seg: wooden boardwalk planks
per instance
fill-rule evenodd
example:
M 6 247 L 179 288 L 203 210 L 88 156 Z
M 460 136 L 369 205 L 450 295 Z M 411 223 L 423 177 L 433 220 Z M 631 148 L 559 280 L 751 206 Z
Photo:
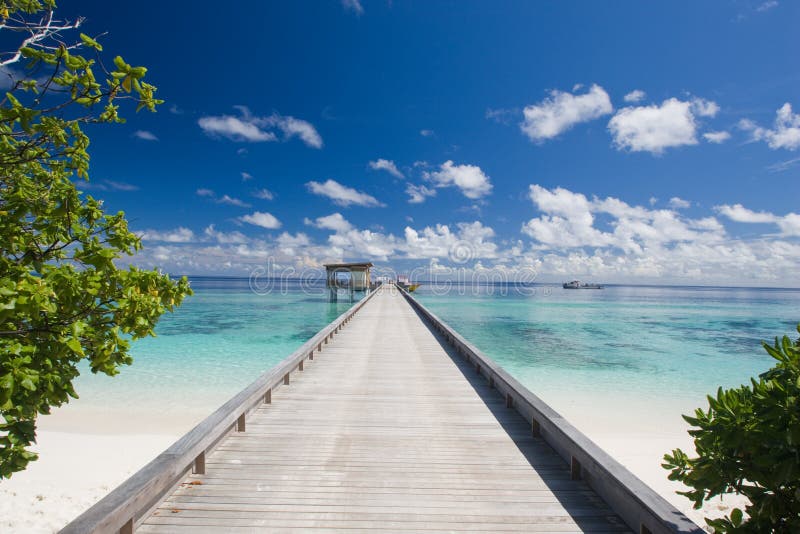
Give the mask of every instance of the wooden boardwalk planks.
M 304 372 L 293 375 L 290 385 L 273 391 L 271 404 L 262 405 L 247 417 L 246 432 L 230 433 L 206 459 L 206 475 L 192 475 L 138 527 L 136 532 L 298 532 L 316 529 L 323 532 L 365 531 L 396 532 L 627 532 L 623 522 L 582 482 L 570 480 L 569 467 L 540 439 L 531 437 L 531 427 L 461 359 L 452 355 L 450 347 L 428 327 L 400 294 L 383 288 L 313 361 L 306 362 Z

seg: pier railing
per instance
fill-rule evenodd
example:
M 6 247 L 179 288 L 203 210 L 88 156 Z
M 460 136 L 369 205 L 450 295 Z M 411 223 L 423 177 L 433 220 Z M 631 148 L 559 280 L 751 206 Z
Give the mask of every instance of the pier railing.
M 191 472 L 205 474 L 205 458 L 225 436 L 234 431 L 245 432 L 247 413 L 263 403 L 272 403 L 272 390 L 290 384 L 291 374 L 303 370 L 305 360 L 311 360 L 333 338 L 376 293 L 371 292 L 333 321 L 286 358 L 228 401 L 162 453 L 93 506 L 62 529 L 61 534 L 105 534 L 110 533 L 131 534 L 138 523 L 147 517 L 152 509 Z
M 636 532 L 643 534 L 704 534 L 702 529 L 608 454 L 495 362 L 434 314 L 403 289 L 397 288 L 410 304 L 423 317 L 474 367 L 475 371 L 486 378 L 491 386 L 505 399 L 507 408 L 515 410 L 530 423 L 533 436 L 540 437 L 554 449 L 569 465 L 572 479 L 582 479 Z

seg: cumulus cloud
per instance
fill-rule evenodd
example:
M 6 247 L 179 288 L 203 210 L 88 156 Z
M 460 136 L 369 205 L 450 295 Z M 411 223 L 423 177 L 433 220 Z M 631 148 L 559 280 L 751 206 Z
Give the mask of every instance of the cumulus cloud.
M 254 213 L 242 216 L 240 220 L 247 223 L 267 229 L 276 229 L 281 227 L 281 222 L 271 214 L 267 212 L 260 212 L 256 211 Z
M 703 136 L 708 142 L 716 144 L 720 144 L 730 139 L 731 136 L 729 132 L 725 131 L 711 131 L 703 134 Z
M 436 190 L 432 188 L 429 188 L 422 184 L 416 185 L 417 184 L 408 183 L 406 187 L 406 192 L 409 196 L 408 202 L 413 204 L 422 203 L 425 201 L 427 197 L 431 197 L 436 195 Z
M 374 170 L 383 170 L 394 176 L 398 178 L 404 178 L 404 176 L 393 161 L 381 158 L 374 161 L 369 161 L 369 167 Z
M 479 221 L 413 227 L 410 220 L 400 232 L 391 233 L 381 228 L 361 229 L 337 213 L 304 221 L 308 225 L 329 233 L 318 242 L 302 232 L 250 238 L 238 232 L 220 232 L 210 224 L 198 239 L 188 228 L 149 233 L 155 238 L 169 240 L 150 243 L 133 261 L 140 266 L 158 266 L 178 273 L 247 273 L 256 266 L 271 265 L 294 268 L 320 267 L 321 263 L 369 258 L 375 261 L 417 261 L 417 267 L 428 273 L 447 276 L 455 266 L 482 276 L 489 271 L 513 276 L 522 271 L 540 273 L 543 282 L 578 278 L 610 282 L 727 284 L 738 285 L 785 285 L 787 280 L 800 280 L 800 213 L 779 215 L 751 210 L 739 205 L 717 207 L 714 213 L 725 220 L 751 221 L 777 225 L 782 234 L 764 234 L 748 239 L 730 237 L 716 216 L 687 217 L 675 208 L 657 209 L 630 204 L 616 197 L 597 198 L 566 189 L 532 185 L 529 191 L 531 202 L 541 212 L 522 227 L 523 238 L 497 241 L 494 230 Z
M 274 200 L 274 194 L 269 190 L 265 188 L 261 188 L 253 192 L 252 195 L 254 197 L 263 200 Z
M 674 210 L 659 210 L 630 205 L 614 197 L 588 199 L 585 195 L 558 187 L 551 190 L 535 184 L 530 186 L 529 197 L 542 214 L 523 225 L 522 232 L 536 240 L 544 248 L 564 249 L 586 247 L 619 249 L 626 253 L 641 254 L 647 250 L 685 242 L 698 243 L 712 243 L 721 241 L 725 236 L 724 228 L 712 217 L 701 219 L 687 219 Z M 611 219 L 608 229 L 598 228 L 595 217 L 599 214 Z M 669 203 L 674 207 L 683 206 L 686 201 L 674 196 Z
M 439 171 L 425 171 L 422 176 L 437 188 L 441 188 L 454 186 L 458 188 L 465 197 L 472 199 L 479 199 L 491 193 L 493 187 L 490 179 L 478 166 L 465 164 L 459 165 L 455 165 L 452 160 L 448 160 L 440 166 Z
M 159 141 L 158 137 L 150 131 L 142 130 L 138 130 L 133 133 L 133 136 L 139 139 L 149 141 Z
M 214 137 L 225 137 L 231 140 L 241 142 L 257 142 L 276 141 L 277 137 L 273 132 L 261 130 L 261 127 L 246 119 L 228 115 L 222 116 L 214 116 L 202 117 L 198 120 L 198 124 L 203 131 L 207 134 Z
M 435 133 L 433 130 L 429 129 L 421 129 L 420 131 L 420 135 L 424 137 L 430 137 L 435 135 Z
M 643 100 L 646 96 L 645 92 L 637 89 L 630 92 L 626 94 L 623 98 L 625 102 L 630 103 L 637 103 Z
M 736 222 L 745 223 L 761 223 L 776 224 L 779 228 L 783 236 L 800 236 L 800 213 L 789 213 L 783 216 L 763 211 L 757 212 L 749 209 L 740 204 L 724 205 L 716 206 L 715 210 L 722 215 Z
M 196 194 L 199 196 L 204 197 L 215 197 L 215 193 L 213 190 L 205 188 L 200 188 L 196 190 Z
M 613 109 L 609 96 L 603 88 L 598 85 L 593 84 L 587 93 L 577 95 L 556 90 L 551 91 L 550 97 L 536 104 L 526 106 L 523 111 L 524 119 L 520 126 L 521 130 L 534 142 L 539 143 L 555 137 L 568 130 L 577 124 L 589 121 L 611 113 Z
M 689 101 L 681 101 L 675 98 L 671 98 L 658 105 L 627 107 L 620 110 L 609 121 L 608 128 L 618 149 L 626 149 L 634 152 L 645 151 L 660 155 L 664 149 L 697 144 L 697 133 L 698 123 L 695 116 L 711 117 L 716 114 L 720 108 L 714 102 L 696 98 Z
M 313 221 L 307 218 L 304 220 L 305 224 L 321 229 L 332 230 L 338 232 L 345 232 L 350 230 L 354 227 L 338 212 L 330 215 L 317 218 Z
M 703 117 L 714 117 L 720 111 L 719 105 L 713 101 L 708 100 L 697 97 L 690 99 L 691 109 L 695 115 Z
M 138 233 L 139 237 L 145 241 L 163 242 L 170 243 L 187 243 L 195 240 L 195 236 L 193 231 L 184 227 L 180 227 L 175 229 L 162 231 L 152 230 L 145 230 Z
M 323 183 L 312 181 L 305 184 L 312 193 L 329 198 L 336 204 L 343 206 L 356 205 L 367 207 L 381 207 L 385 205 L 372 196 L 368 194 L 346 186 L 332 179 L 329 179 Z
M 253 179 L 253 177 L 250 173 L 246 172 L 242 172 L 240 173 L 241 175 L 242 181 L 248 181 Z
M 759 126 L 751 120 L 746 119 L 740 120 L 739 127 L 744 130 L 750 131 L 754 141 L 765 141 L 771 149 L 780 149 L 795 150 L 800 148 L 800 114 L 794 114 L 790 103 L 786 103 L 776 111 L 776 118 L 772 129 L 764 128 Z
M 322 148 L 323 140 L 312 124 L 304 120 L 289 116 L 284 116 L 277 113 L 263 117 L 253 115 L 246 106 L 234 106 L 239 112 L 238 116 L 231 115 L 211 116 L 200 117 L 198 124 L 205 133 L 212 137 L 223 137 L 238 142 L 263 142 L 278 141 L 277 131 L 281 131 L 284 139 L 299 137 L 306 145 L 315 148 Z
M 685 200 L 678 197 L 672 197 L 668 202 L 668 206 L 675 209 L 688 209 L 692 205 L 691 201 Z
M 298 137 L 308 146 L 320 149 L 323 145 L 323 140 L 313 125 L 307 121 L 288 116 L 284 117 L 279 115 L 273 115 L 270 119 L 284 134 L 285 138 Z
M 225 232 L 217 231 L 214 224 L 211 224 L 204 229 L 204 236 L 212 240 L 222 244 L 241 244 L 246 243 L 250 240 L 245 235 L 238 231 L 230 232 Z

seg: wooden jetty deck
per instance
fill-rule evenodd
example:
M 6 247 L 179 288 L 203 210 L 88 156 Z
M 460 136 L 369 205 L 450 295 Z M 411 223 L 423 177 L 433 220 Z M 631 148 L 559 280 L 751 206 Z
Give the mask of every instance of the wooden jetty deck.
M 611 459 L 485 356 L 406 294 L 391 286 L 378 289 L 303 346 L 300 350 L 231 401 L 115 491 L 66 527 L 62 532 L 216 532 L 407 532 L 701 532 L 699 528 Z

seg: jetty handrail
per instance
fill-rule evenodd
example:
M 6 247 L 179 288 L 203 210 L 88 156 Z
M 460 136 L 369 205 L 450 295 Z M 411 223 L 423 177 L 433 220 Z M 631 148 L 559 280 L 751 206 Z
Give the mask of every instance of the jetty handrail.
M 395 286 L 412 306 L 437 330 L 441 333 L 457 352 L 475 366 L 476 372 L 486 377 L 491 387 L 495 388 L 506 400 L 506 406 L 519 412 L 531 425 L 533 435 L 543 438 L 569 465 L 572 479 L 582 479 L 617 513 L 630 528 L 641 534 L 704 534 L 702 529 L 607 453 L 501 367 L 399 286 Z
M 235 428 L 244 432 L 246 413 L 262 403 L 270 403 L 272 390 L 281 385 L 290 383 L 290 373 L 296 370 L 302 371 L 305 359 L 313 359 L 314 351 L 319 351 L 378 291 L 371 291 L 368 295 L 352 306 L 291 354 L 238 393 L 131 477 L 63 528 L 61 534 L 119 533 L 130 534 L 149 511 L 192 470 L 196 473 L 205 473 L 205 455 L 212 450 L 220 440 Z

